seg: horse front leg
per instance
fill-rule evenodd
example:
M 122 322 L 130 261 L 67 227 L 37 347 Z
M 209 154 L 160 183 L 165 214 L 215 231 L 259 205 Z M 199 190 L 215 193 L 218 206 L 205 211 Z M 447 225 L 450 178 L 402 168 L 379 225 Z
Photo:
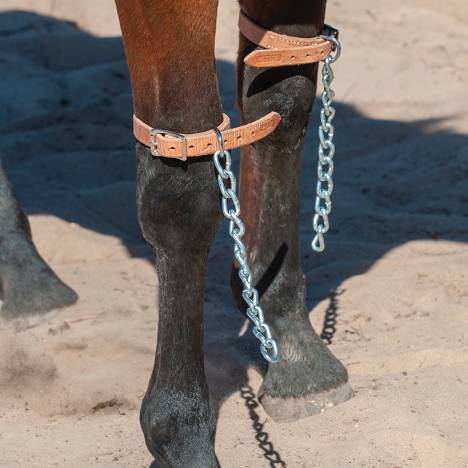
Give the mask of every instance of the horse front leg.
M 154 368 L 141 411 L 141 423 L 148 448 L 162 467 L 188 467 L 201 468 L 218 466 L 214 452 L 215 417 L 209 400 L 209 393 L 204 371 L 203 334 L 203 297 L 205 272 L 209 247 L 220 223 L 219 200 L 211 161 L 207 160 L 189 164 L 185 167 L 173 166 L 162 160 L 156 160 L 140 145 L 137 151 L 138 163 L 138 190 L 137 201 L 141 228 L 145 238 L 154 249 L 159 283 L 159 318 L 156 356 Z
M 155 458 L 158 467 L 182 468 L 211 468 L 219 466 L 214 450 L 215 416 L 209 400 L 209 393 L 204 370 L 203 337 L 203 312 L 204 282 L 208 251 L 221 220 L 218 190 L 211 157 L 190 159 L 186 162 L 152 156 L 148 148 L 137 144 L 137 206 L 142 233 L 154 251 L 159 282 L 159 315 L 156 357 L 153 371 L 141 410 L 141 424 L 148 448 Z M 214 128 L 223 120 L 215 73 L 214 43 L 216 0 L 168 0 L 116 0 L 131 75 L 136 115 L 152 127 L 187 133 L 193 133 Z
M 323 343 L 311 326 L 306 305 L 306 287 L 300 259 L 299 238 L 299 206 L 301 167 L 304 147 L 304 137 L 311 107 L 316 94 L 317 64 L 266 69 L 247 66 L 242 62 L 247 52 L 252 52 L 253 45 L 241 35 L 240 40 L 238 72 L 239 88 L 239 103 L 244 120 L 252 120 L 273 109 L 281 114 L 282 122 L 274 133 L 255 145 L 243 149 L 241 160 L 241 206 L 246 225 L 246 241 L 252 264 L 254 280 L 260 293 L 266 319 L 271 325 L 278 343 L 282 360 L 277 364 L 270 365 L 259 392 L 259 398 L 268 413 L 276 420 L 292 420 L 316 413 L 351 396 L 346 369 Z M 325 1 L 287 0 L 265 3 L 254 0 L 240 0 L 241 9 L 260 26 L 283 34 L 306 37 L 316 36 L 323 25 Z M 245 309 L 240 296 L 241 286 L 235 265 L 232 278 L 233 289 L 241 307 Z

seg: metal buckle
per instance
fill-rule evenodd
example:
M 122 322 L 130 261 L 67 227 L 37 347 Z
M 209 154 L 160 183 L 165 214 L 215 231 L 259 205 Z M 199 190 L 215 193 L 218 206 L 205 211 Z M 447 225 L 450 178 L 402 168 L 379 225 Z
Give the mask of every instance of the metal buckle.
M 339 39 L 339 30 L 328 24 L 324 24 L 324 26 L 321 33 L 322 36 L 334 37 L 335 39 Z
M 156 137 L 159 134 L 163 136 L 168 135 L 180 139 L 182 142 L 182 155 L 176 157 L 183 161 L 187 160 L 188 147 L 187 138 L 184 134 L 171 131 L 167 130 L 152 128 L 150 132 L 150 151 L 153 156 L 157 156 L 164 157 L 164 156 L 159 154 L 157 150 L 157 146 Z

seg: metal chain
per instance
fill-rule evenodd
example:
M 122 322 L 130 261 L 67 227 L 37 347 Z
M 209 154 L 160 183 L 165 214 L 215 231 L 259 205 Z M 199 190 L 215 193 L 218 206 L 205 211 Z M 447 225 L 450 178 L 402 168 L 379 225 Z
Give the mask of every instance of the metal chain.
M 253 333 L 260 342 L 260 349 L 261 353 L 266 360 L 272 363 L 277 363 L 280 359 L 277 343 L 273 337 L 269 325 L 265 323 L 263 311 L 258 301 L 258 291 L 252 286 L 252 273 L 249 267 L 247 257 L 246 247 L 242 240 L 245 231 L 245 227 L 240 217 L 240 203 L 236 194 L 236 178 L 231 169 L 231 157 L 229 151 L 224 150 L 224 144 L 220 131 L 215 129 L 217 134 L 221 149 L 214 154 L 214 163 L 217 173 L 217 179 L 222 198 L 222 211 L 225 218 L 229 220 L 229 234 L 234 241 L 234 255 L 239 264 L 239 270 L 238 275 L 243 284 L 242 296 L 247 305 L 246 315 L 253 323 Z M 225 182 L 229 181 L 227 188 Z
M 234 255 L 239 264 L 239 277 L 243 284 L 242 296 L 247 305 L 246 315 L 253 323 L 253 333 L 260 342 L 260 350 L 264 358 L 271 363 L 279 362 L 280 358 L 277 344 L 272 335 L 270 327 L 265 321 L 263 311 L 258 301 L 258 291 L 252 286 L 252 273 L 248 264 L 246 247 L 242 240 L 245 231 L 245 227 L 240 217 L 240 203 L 236 193 L 237 180 L 231 169 L 231 157 L 229 151 L 224 150 L 224 142 L 220 131 L 215 129 L 221 149 L 214 154 L 214 163 L 217 173 L 217 179 L 222 198 L 222 211 L 225 218 L 229 220 L 229 234 L 234 241 Z M 325 247 L 323 235 L 329 230 L 329 221 L 328 216 L 331 211 L 331 196 L 333 189 L 333 157 L 335 153 L 335 147 L 333 142 L 334 132 L 332 121 L 336 112 L 332 105 L 335 94 L 331 87 L 334 76 L 330 65 L 340 58 L 341 46 L 337 38 L 332 36 L 320 36 L 334 43 L 335 54 L 331 54 L 325 59 L 322 74 L 322 80 L 324 88 L 322 95 L 323 108 L 320 115 L 321 123 L 319 130 L 319 137 L 320 141 L 319 152 L 317 195 L 315 206 L 316 213 L 313 222 L 314 229 L 317 233 L 312 243 L 312 248 L 321 253 Z M 325 188 L 321 184 L 325 182 L 327 184 Z M 229 181 L 227 187 L 225 182 Z
M 323 252 L 325 248 L 324 234 L 326 234 L 330 228 L 329 217 L 332 207 L 331 197 L 333 190 L 333 181 L 332 176 L 334 168 L 333 158 L 335 154 L 335 146 L 333 142 L 334 134 L 334 126 L 331 124 L 336 113 L 335 109 L 332 105 L 335 94 L 331 87 L 334 77 L 331 64 L 337 61 L 341 53 L 341 45 L 338 39 L 332 36 L 320 36 L 320 37 L 333 43 L 335 52 L 333 55 L 332 51 L 324 61 L 322 72 L 323 91 L 321 96 L 323 107 L 320 113 L 320 117 L 321 123 L 318 129 L 319 138 L 318 159 L 318 167 L 317 169 L 318 179 L 316 191 L 315 212 L 313 220 L 313 227 L 316 233 L 311 245 L 313 250 L 317 252 Z

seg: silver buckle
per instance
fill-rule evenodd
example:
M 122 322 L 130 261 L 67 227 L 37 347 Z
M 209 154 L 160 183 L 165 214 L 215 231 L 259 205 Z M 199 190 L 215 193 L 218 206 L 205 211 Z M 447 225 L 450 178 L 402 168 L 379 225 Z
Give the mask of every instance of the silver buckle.
M 150 151 L 153 156 L 165 157 L 157 152 L 157 147 L 156 136 L 159 134 L 164 136 L 167 135 L 180 139 L 182 142 L 182 155 L 176 158 L 183 161 L 187 160 L 188 147 L 187 138 L 184 134 L 171 131 L 167 130 L 152 128 L 150 132 Z

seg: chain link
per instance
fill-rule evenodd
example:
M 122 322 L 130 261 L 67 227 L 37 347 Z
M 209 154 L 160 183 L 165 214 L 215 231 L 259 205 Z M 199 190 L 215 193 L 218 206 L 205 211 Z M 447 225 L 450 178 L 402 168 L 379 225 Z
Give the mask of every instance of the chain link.
M 334 127 L 332 123 L 336 113 L 335 109 L 332 105 L 335 93 L 331 88 L 334 77 L 331 64 L 337 61 L 341 52 L 341 45 L 338 39 L 332 36 L 320 36 L 320 37 L 333 43 L 335 52 L 330 54 L 324 61 L 322 72 L 322 76 L 323 90 L 321 98 L 323 106 L 320 113 L 320 125 L 318 129 L 319 138 L 318 159 L 318 166 L 317 170 L 318 180 L 316 190 L 315 213 L 313 220 L 313 227 L 316 233 L 311 245 L 313 250 L 317 252 L 323 252 L 325 248 L 324 234 L 326 234 L 330 228 L 329 217 L 332 207 L 331 197 L 333 190 L 333 181 L 332 177 L 334 169 L 334 165 L 333 158 L 335 154 L 335 146 L 333 142 L 334 134 Z
M 247 305 L 246 315 L 253 322 L 253 333 L 260 342 L 260 350 L 264 358 L 271 363 L 275 363 L 280 361 L 277 343 L 273 337 L 269 326 L 265 321 L 263 311 L 258 301 L 258 291 L 252 286 L 252 273 L 248 264 L 246 247 L 242 240 L 245 231 L 245 227 L 240 217 L 240 203 L 236 194 L 236 178 L 231 169 L 231 157 L 229 151 L 225 151 L 223 145 L 222 138 L 217 131 L 221 149 L 214 154 L 214 163 L 217 173 L 217 179 L 222 198 L 221 201 L 222 211 L 225 218 L 229 220 L 229 234 L 234 241 L 234 255 L 239 264 L 239 270 L 238 275 L 243 284 L 242 296 Z

